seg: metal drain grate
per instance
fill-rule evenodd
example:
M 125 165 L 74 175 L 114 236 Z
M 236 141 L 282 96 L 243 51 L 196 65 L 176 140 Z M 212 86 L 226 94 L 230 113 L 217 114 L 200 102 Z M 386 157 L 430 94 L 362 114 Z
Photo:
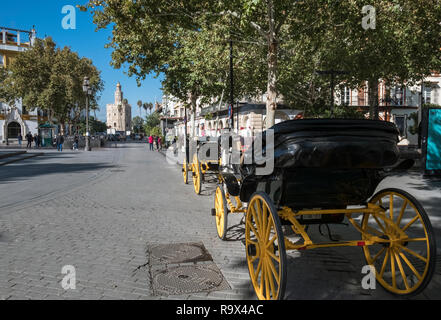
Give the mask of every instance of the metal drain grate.
M 177 243 L 173 244 L 167 244 L 153 245 L 147 248 L 150 256 L 150 264 L 176 264 L 194 262 L 209 261 L 213 261 L 211 256 L 206 249 L 203 244 L 199 243 Z
M 205 264 L 201 265 L 191 265 L 179 266 L 156 271 L 153 275 L 153 290 L 156 295 L 160 294 L 177 295 L 201 292 L 223 290 L 228 290 L 230 287 L 224 278 L 222 274 L 215 264 Z

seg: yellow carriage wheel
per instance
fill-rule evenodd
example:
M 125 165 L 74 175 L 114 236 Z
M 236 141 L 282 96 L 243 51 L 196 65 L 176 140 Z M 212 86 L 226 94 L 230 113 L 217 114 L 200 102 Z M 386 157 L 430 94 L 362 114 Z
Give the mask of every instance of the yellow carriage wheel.
M 225 193 L 222 187 L 218 186 L 216 189 L 215 198 L 215 205 L 216 217 L 215 217 L 217 232 L 220 239 L 226 240 L 226 236 L 228 223 L 228 208 Z
M 252 196 L 247 208 L 245 232 L 246 250 L 247 263 L 250 276 L 257 297 L 261 300 L 276 300 L 283 299 L 285 291 L 287 274 L 286 267 L 286 255 L 284 238 L 279 217 L 277 211 L 268 195 L 263 192 L 256 192 Z
M 378 192 L 369 202 L 378 205 L 384 209 L 384 214 L 364 214 L 362 222 L 362 230 L 378 239 L 377 244 L 363 248 L 367 263 L 375 268 L 376 280 L 388 291 L 397 295 L 414 295 L 421 292 L 431 280 L 435 268 L 436 248 L 434 235 L 430 221 L 424 209 L 416 199 L 406 192 L 398 189 L 386 189 Z
M 186 161 L 187 160 L 184 160 L 182 170 L 183 177 L 184 179 L 184 183 L 187 184 L 188 184 L 188 167 Z
M 193 158 L 193 182 L 195 193 L 199 195 L 201 193 L 202 185 L 202 174 L 200 164 L 197 157 L 197 154 L 195 154 Z

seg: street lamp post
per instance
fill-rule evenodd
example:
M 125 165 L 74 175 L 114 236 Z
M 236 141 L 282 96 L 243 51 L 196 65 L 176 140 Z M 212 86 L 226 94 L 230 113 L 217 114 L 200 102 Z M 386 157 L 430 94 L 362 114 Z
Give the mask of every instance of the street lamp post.
M 90 139 L 89 120 L 89 96 L 91 95 L 92 91 L 90 84 L 90 83 L 88 76 L 84 77 L 83 86 L 83 91 L 86 95 L 86 139 L 85 143 L 86 143 L 85 147 L 85 151 L 91 151 L 90 143 Z

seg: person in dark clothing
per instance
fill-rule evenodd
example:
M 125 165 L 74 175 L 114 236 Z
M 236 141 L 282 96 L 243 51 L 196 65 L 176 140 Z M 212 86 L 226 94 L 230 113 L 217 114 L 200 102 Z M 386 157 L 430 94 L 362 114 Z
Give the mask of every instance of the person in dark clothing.
M 18 143 L 21 149 L 22 143 L 23 138 L 21 134 L 22 133 L 19 133 L 17 139 L 18 139 Z
M 74 140 L 73 150 L 78 150 L 79 139 L 78 135 L 75 135 Z
M 32 134 L 29 131 L 26 135 L 27 143 L 27 148 L 31 148 L 32 144 L 33 138 Z
M 34 142 L 34 148 L 37 149 L 38 147 L 38 134 L 35 134 L 33 138 Z
M 57 147 L 57 151 L 63 152 L 62 151 L 62 149 L 64 141 L 64 137 L 60 134 L 58 134 L 56 140 Z
M 41 146 L 41 135 L 37 134 L 37 148 L 40 148 Z

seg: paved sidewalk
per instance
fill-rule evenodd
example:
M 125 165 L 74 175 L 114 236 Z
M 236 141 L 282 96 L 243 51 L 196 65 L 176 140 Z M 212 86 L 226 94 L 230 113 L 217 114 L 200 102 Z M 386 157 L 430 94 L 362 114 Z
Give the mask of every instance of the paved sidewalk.
M 125 143 L 116 148 L 89 153 L 85 152 L 57 154 L 0 167 L 0 299 L 255 299 L 248 274 L 243 243 L 243 227 L 240 223 L 241 216 L 230 216 L 228 241 L 218 240 L 213 218 L 210 213 L 213 206 L 213 185 L 205 185 L 201 196 L 195 195 L 192 185 L 184 185 L 179 166 L 167 163 L 161 153 L 148 151 L 146 144 Z M 287 299 L 390 299 L 394 297 L 379 289 L 367 292 L 361 288 L 363 258 L 360 248 L 335 248 L 289 254 Z M 158 294 L 153 285 L 152 277 L 157 269 L 149 248 L 157 244 L 186 243 L 202 243 L 211 257 L 215 267 L 219 268 L 228 285 L 224 290 L 180 295 Z M 440 184 L 430 185 L 416 177 L 394 177 L 389 183 L 405 183 L 420 190 L 418 195 L 426 196 L 429 215 L 436 220 L 436 231 L 439 239 L 439 204 L 434 188 Z M 76 267 L 76 290 L 65 290 L 61 287 L 63 276 L 61 270 L 66 264 Z M 440 265 L 436 277 L 426 292 L 417 298 L 441 299 Z M 347 229 L 334 231 L 344 234 Z

